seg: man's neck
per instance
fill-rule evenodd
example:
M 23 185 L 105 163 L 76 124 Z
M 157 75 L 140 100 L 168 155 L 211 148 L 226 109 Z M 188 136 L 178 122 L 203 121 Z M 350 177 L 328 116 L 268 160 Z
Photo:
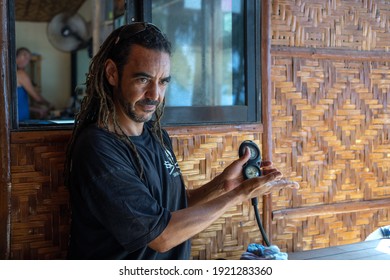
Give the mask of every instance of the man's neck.
M 127 117 L 124 117 L 118 116 L 117 121 L 121 131 L 127 136 L 138 136 L 142 134 L 144 126 L 144 123 L 139 123 L 132 120 Z

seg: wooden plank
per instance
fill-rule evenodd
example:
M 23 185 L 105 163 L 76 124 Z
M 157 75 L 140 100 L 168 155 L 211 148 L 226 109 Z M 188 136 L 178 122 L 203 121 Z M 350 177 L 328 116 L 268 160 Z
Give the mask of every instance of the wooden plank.
M 385 62 L 390 61 L 390 56 L 389 52 L 381 51 L 359 51 L 347 49 L 329 49 L 307 48 L 290 47 L 276 46 L 272 46 L 271 51 L 272 56 L 283 56 L 316 59 L 344 60 L 363 61 L 372 61 Z
M 72 133 L 72 130 L 51 130 L 45 131 L 39 130 L 41 131 L 33 131 L 13 132 L 11 135 L 11 142 L 12 144 L 35 143 L 51 143 L 68 142 L 70 137 Z
M 279 210 L 273 212 L 273 219 L 281 219 L 283 218 L 288 219 L 293 219 L 305 217 L 310 217 L 328 215 L 333 215 L 337 214 L 361 211 L 371 211 L 375 209 L 382 209 L 390 207 L 390 199 L 384 199 L 380 200 L 362 201 L 341 203 L 326 205 L 319 205 L 306 207 L 285 209 Z
M 237 132 L 254 132 L 263 133 L 263 124 L 245 124 L 233 125 L 227 124 L 225 125 L 215 125 L 183 126 L 163 126 L 167 131 L 171 137 L 178 135 L 189 135 L 221 133 L 231 133 L 232 131 Z
M 0 95 L 0 148 L 0 169 L 2 170 L 2 174 L 0 178 L 0 259 L 8 259 L 10 254 L 10 219 L 9 215 L 10 203 L 11 181 L 10 164 L 10 145 L 9 141 L 10 121 L 11 112 L 10 114 L 11 84 L 10 71 L 9 71 L 11 59 L 9 50 L 10 32 L 9 19 L 8 17 L 9 1 L 0 1 L 1 13 L 0 17 L 2 20 L 2 26 L 0 29 L 0 36 L 1 40 L 0 45 L 1 60 L 0 73 L 1 74 L 0 87 L 1 94 Z
M 272 161 L 272 109 L 271 78 L 271 54 L 270 56 L 271 42 L 270 38 L 271 30 L 271 15 L 272 9 L 270 1 L 262 1 L 262 13 L 261 17 L 262 25 L 262 38 L 261 42 L 262 50 L 261 54 L 262 62 L 262 90 L 261 94 L 262 102 L 262 121 L 264 129 L 262 140 L 262 146 L 263 160 L 267 160 Z M 263 220 L 262 222 L 270 243 L 272 243 L 272 198 L 271 194 L 263 195 Z

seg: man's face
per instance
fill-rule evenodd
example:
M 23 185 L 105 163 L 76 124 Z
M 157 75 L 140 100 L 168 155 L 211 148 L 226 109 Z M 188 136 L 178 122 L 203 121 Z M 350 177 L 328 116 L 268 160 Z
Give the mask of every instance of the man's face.
M 114 100 L 117 107 L 117 111 L 123 113 L 134 122 L 141 123 L 149 121 L 152 118 L 153 114 L 164 99 L 167 86 L 170 80 L 170 56 L 166 53 L 147 49 L 138 45 L 134 45 L 129 56 L 126 64 L 124 67 L 121 80 L 120 81 L 115 64 L 111 65 L 112 61 L 106 62 L 106 72 L 109 83 L 114 87 Z

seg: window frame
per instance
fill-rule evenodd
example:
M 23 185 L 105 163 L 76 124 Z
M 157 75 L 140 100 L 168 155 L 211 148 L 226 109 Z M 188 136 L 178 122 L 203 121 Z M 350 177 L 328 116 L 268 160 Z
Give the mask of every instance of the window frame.
M 193 125 L 223 124 L 244 124 L 259 123 L 262 121 L 261 90 L 262 89 L 261 80 L 262 75 L 261 70 L 261 1 L 255 0 L 243 0 L 245 12 L 245 28 L 244 32 L 245 44 L 245 105 L 225 106 L 178 106 L 172 107 L 166 105 L 162 122 L 165 125 L 170 126 Z M 152 0 L 134 0 L 132 1 L 127 1 L 126 18 L 126 22 L 141 21 L 153 22 L 152 15 Z
M 261 24 L 262 10 L 262 1 L 254 0 L 243 0 L 245 12 L 245 28 L 244 32 L 245 44 L 245 105 L 223 106 L 176 106 L 174 107 L 166 106 L 162 122 L 163 126 L 190 126 L 239 124 L 262 124 L 262 67 L 261 62 L 262 52 L 261 43 L 262 29 Z M 17 117 L 16 74 L 16 66 L 13 62 L 10 67 L 11 73 L 11 96 L 12 100 L 11 105 L 11 126 L 13 130 L 23 131 L 28 130 L 64 130 L 73 128 L 74 124 L 38 124 L 40 123 L 26 126 L 20 126 Z M 137 21 L 147 21 L 152 22 L 152 0 L 126 0 L 126 23 Z M 15 21 L 14 1 L 10 1 L 9 17 L 10 19 L 10 30 L 14 35 L 10 37 L 10 50 L 15 49 Z M 15 55 L 11 50 L 9 57 L 15 61 Z

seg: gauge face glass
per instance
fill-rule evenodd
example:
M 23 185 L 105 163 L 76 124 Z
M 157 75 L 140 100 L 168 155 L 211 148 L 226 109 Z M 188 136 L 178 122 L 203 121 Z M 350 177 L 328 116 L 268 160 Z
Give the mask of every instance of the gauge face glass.
M 259 168 L 256 168 L 258 167 L 251 165 L 249 165 L 245 167 L 245 176 L 248 178 L 252 178 L 260 176 L 260 172 Z
M 258 156 L 258 152 L 256 148 L 250 145 L 248 145 L 249 151 L 250 149 L 250 155 L 251 153 L 250 159 L 253 160 L 257 158 Z

